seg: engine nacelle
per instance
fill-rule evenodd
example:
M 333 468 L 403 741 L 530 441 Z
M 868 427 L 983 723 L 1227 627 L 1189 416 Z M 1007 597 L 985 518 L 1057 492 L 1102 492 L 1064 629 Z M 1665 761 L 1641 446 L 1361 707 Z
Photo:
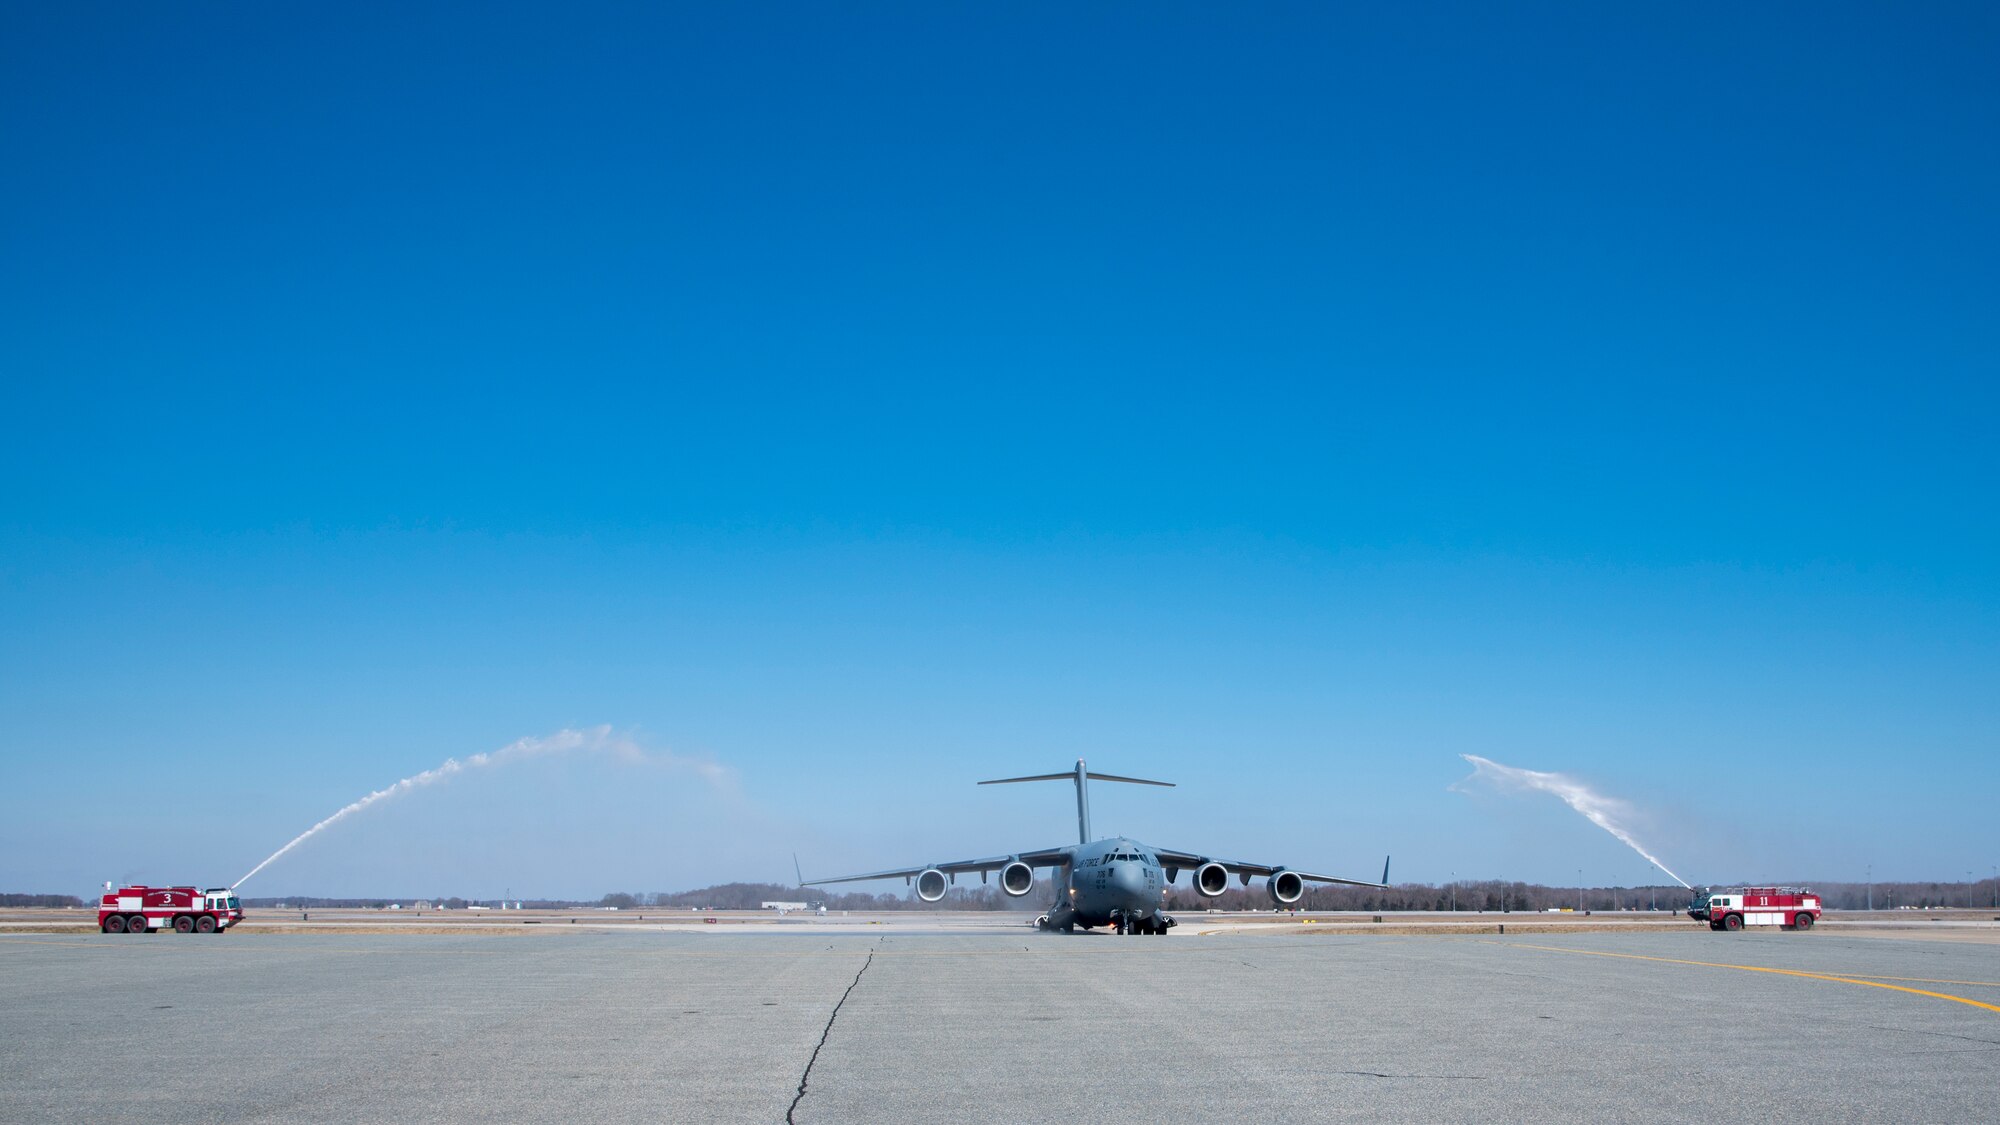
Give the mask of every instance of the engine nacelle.
M 1033 869 L 1027 864 L 1017 860 L 1007 864 L 999 871 L 999 882 L 1001 890 L 1010 897 L 1023 897 L 1031 891 L 1033 884 Z
M 1201 864 L 1193 873 L 1193 887 L 1203 897 L 1213 898 L 1222 894 L 1227 888 L 1229 873 L 1224 865 L 1214 862 Z
M 931 868 L 923 871 L 915 877 L 914 885 L 917 898 L 926 903 L 934 903 L 939 901 L 945 896 L 948 886 L 947 876 L 939 869 Z
M 1299 901 L 1304 894 L 1304 881 L 1297 873 L 1281 870 L 1268 877 L 1267 890 L 1271 898 L 1280 905 L 1290 905 Z

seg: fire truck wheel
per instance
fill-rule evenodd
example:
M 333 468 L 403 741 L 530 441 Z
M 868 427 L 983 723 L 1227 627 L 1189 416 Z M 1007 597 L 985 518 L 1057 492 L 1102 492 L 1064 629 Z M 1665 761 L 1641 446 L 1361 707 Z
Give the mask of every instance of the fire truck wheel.
M 1796 916 L 1795 923 L 1795 928 L 1799 930 L 1808 930 L 1814 925 L 1814 918 L 1811 914 L 1801 913 Z
M 122 934 L 126 929 L 126 921 L 124 916 L 112 915 L 103 922 L 102 930 L 107 933 Z
M 179 915 L 172 920 L 172 928 L 178 933 L 184 934 L 192 932 L 194 928 L 194 921 L 192 917 L 187 915 Z
M 195 921 L 195 927 L 200 933 L 207 934 L 215 932 L 216 928 L 215 919 L 211 916 L 204 916 Z
M 141 934 L 147 933 L 149 928 L 145 915 L 135 914 L 128 917 L 127 932 Z
M 1741 929 L 1744 924 L 1740 915 L 1731 914 L 1726 916 L 1723 923 L 1724 929 L 1731 931 L 1737 931 Z

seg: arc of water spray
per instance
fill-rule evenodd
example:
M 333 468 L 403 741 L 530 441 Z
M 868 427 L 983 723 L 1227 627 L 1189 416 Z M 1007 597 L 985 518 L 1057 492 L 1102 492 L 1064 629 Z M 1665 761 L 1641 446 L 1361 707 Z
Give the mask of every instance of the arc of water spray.
M 333 813 L 285 844 L 231 885 L 232 890 L 308 839 L 370 805 L 446 779 L 473 768 L 486 767 L 513 759 L 580 750 L 607 752 L 625 761 L 638 762 L 653 760 L 629 737 L 613 733 L 608 725 L 581 730 L 566 729 L 544 738 L 527 737 L 494 751 L 470 755 L 462 761 L 451 757 L 440 765 L 370 793 Z M 671 763 L 692 769 L 713 783 L 721 783 L 727 772 L 714 762 L 669 756 Z
M 1544 791 L 1556 796 L 1593 823 L 1604 829 L 1684 887 L 1693 888 L 1637 841 L 1625 824 L 1632 812 L 1629 802 L 1597 793 L 1579 780 L 1560 773 L 1536 771 L 1507 766 L 1476 755 L 1461 754 L 1474 768 L 1474 773 L 1450 787 L 1457 792 L 1469 792 L 1468 783 L 1482 780 L 1497 787 L 1522 791 Z

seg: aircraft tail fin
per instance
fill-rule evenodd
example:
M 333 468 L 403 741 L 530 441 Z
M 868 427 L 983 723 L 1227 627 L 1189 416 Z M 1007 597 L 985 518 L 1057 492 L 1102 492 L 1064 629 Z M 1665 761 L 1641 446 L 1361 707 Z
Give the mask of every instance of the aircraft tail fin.
M 1079 825 L 1079 844 L 1089 844 L 1091 840 L 1087 792 L 1087 783 L 1090 779 L 1173 788 L 1175 783 L 1089 772 L 1083 759 L 1079 759 L 1073 771 L 1060 773 L 988 780 L 977 783 L 983 785 L 1040 781 L 1071 780 L 1076 784 Z
M 1386 887 L 1389 882 L 1389 872 L 1391 856 L 1385 855 L 1385 859 L 1384 870 L 1380 882 Z

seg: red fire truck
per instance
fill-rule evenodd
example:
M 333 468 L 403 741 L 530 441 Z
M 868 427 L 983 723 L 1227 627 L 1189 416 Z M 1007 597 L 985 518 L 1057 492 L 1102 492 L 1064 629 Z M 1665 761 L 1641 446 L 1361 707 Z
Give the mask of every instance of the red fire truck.
M 1817 922 L 1822 912 L 1820 898 L 1812 891 L 1794 887 L 1745 887 L 1740 891 L 1718 892 L 1697 899 L 1687 913 L 1697 921 L 1707 921 L 1712 930 L 1736 931 L 1746 926 L 1778 926 L 1784 929 L 1807 930 Z
M 239 901 L 231 888 L 212 888 L 205 891 L 189 886 L 175 887 L 132 886 L 111 890 L 108 883 L 99 910 L 100 930 L 106 933 L 146 933 L 153 929 L 171 929 L 177 932 L 220 933 L 243 920 L 244 915 Z

